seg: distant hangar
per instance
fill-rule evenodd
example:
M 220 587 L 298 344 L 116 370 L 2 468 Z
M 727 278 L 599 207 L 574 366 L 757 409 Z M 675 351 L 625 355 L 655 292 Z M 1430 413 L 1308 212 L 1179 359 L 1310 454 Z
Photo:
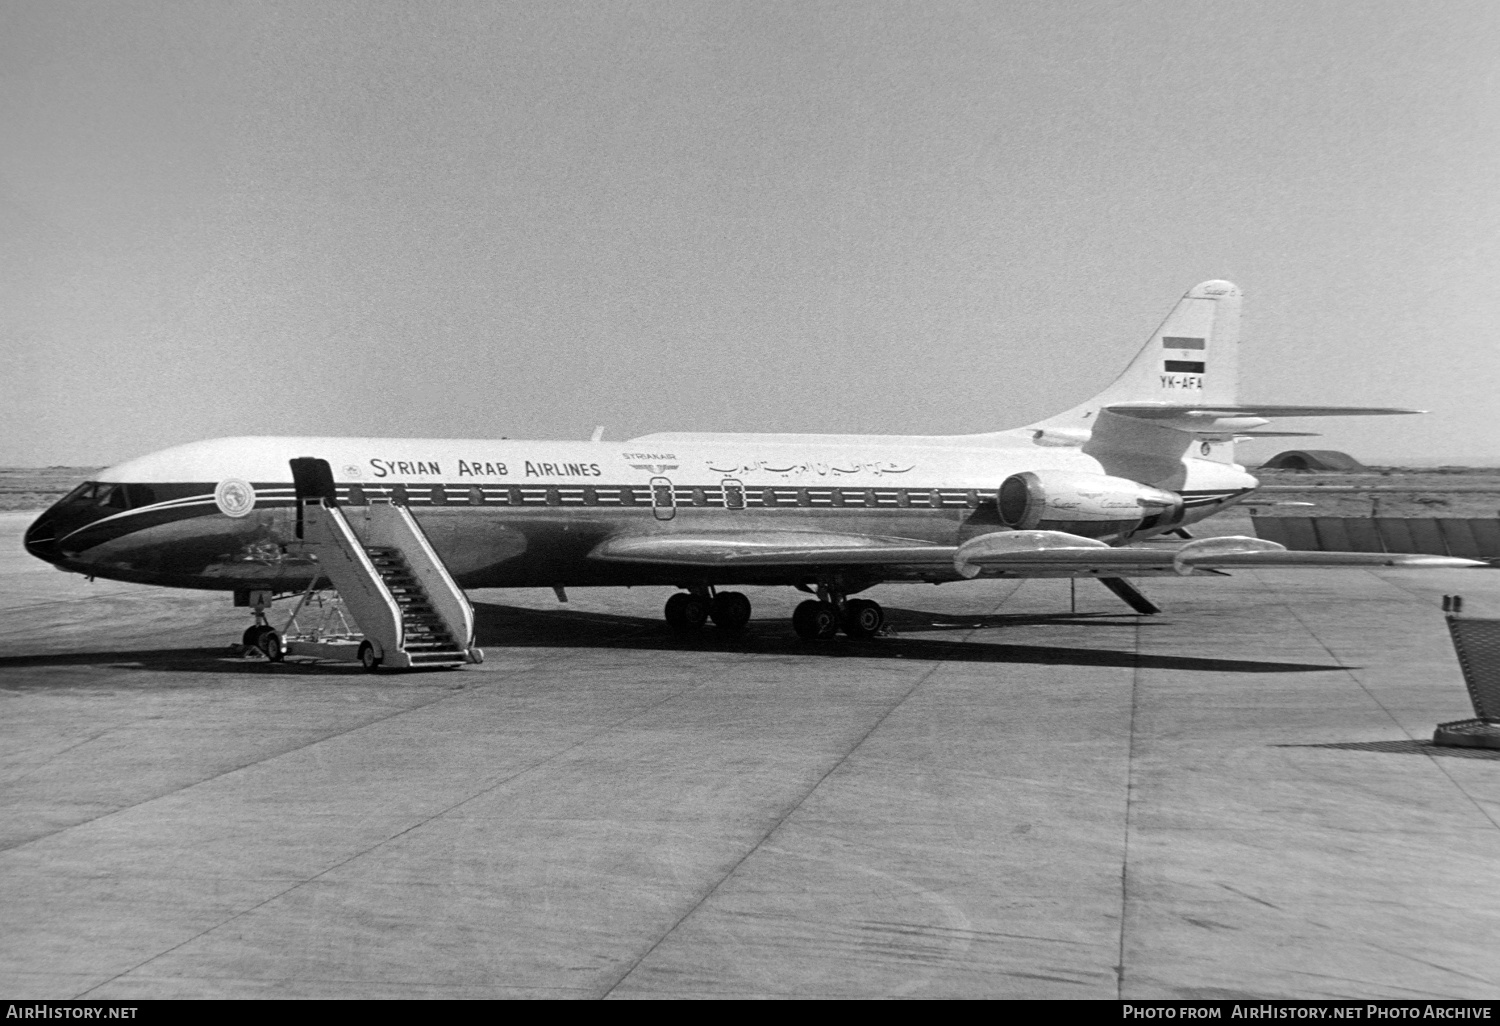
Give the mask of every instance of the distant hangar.
M 1302 471 L 1361 471 L 1369 469 L 1346 453 L 1330 450 L 1290 450 L 1276 454 L 1262 464 L 1262 468 Z

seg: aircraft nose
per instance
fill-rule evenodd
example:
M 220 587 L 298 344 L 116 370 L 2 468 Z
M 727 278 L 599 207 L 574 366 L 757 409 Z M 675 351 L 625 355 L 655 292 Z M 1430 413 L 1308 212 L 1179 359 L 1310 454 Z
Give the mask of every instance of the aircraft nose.
M 23 538 L 23 545 L 27 552 L 47 562 L 55 562 L 61 557 L 56 544 L 57 521 L 50 511 L 37 519 L 26 531 Z

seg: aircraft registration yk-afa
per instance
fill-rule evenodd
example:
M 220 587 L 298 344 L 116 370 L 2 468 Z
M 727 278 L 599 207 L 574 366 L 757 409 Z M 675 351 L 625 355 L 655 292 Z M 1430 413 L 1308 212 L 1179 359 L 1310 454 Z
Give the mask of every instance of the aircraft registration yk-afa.
M 661 433 L 622 442 L 282 437 L 225 438 L 176 446 L 110 468 L 51 507 L 26 533 L 27 550 L 67 571 L 146 584 L 229 591 L 256 616 L 243 641 L 278 659 L 285 639 L 264 616 L 272 601 L 335 586 L 362 628 L 356 656 L 368 666 L 456 665 L 480 659 L 465 588 L 619 586 L 676 585 L 664 614 L 674 629 L 743 628 L 751 617 L 750 600 L 732 586 L 787 584 L 810 594 L 793 615 L 794 631 L 808 639 L 875 636 L 884 622 L 879 603 L 855 596 L 885 581 L 957 582 L 980 577 L 1094 577 L 1142 614 L 1158 611 L 1129 579 L 1160 574 L 1206 574 L 1237 568 L 1360 566 L 1454 567 L 1484 564 L 1441 556 L 1293 551 L 1257 538 L 1206 538 L 1177 545 L 1141 545 L 1222 511 L 1254 491 L 1258 481 L 1234 461 L 1234 445 L 1273 418 L 1414 413 L 1403 409 L 1273 405 L 1242 402 L 1236 394 L 1240 289 L 1217 279 L 1190 289 L 1113 385 L 1075 408 L 1023 428 L 963 436 Z

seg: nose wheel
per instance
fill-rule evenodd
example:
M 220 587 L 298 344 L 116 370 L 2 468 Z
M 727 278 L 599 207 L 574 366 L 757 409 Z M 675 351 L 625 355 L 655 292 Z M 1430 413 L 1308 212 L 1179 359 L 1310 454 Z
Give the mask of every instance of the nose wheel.
M 269 661 L 278 662 L 283 661 L 285 653 L 281 637 L 272 626 L 263 623 L 253 625 L 245 631 L 242 637 L 243 648 L 246 653 L 257 651 Z

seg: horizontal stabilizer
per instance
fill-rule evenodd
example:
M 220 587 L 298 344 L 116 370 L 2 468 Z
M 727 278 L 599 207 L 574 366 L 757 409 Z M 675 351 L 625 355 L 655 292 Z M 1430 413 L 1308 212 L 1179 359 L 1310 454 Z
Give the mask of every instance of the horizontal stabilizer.
M 1111 413 L 1140 419 L 1167 420 L 1176 418 L 1205 419 L 1350 416 L 1399 415 L 1426 413 L 1422 410 L 1402 408 L 1350 407 L 1256 404 L 1201 404 L 1123 403 L 1104 407 Z

